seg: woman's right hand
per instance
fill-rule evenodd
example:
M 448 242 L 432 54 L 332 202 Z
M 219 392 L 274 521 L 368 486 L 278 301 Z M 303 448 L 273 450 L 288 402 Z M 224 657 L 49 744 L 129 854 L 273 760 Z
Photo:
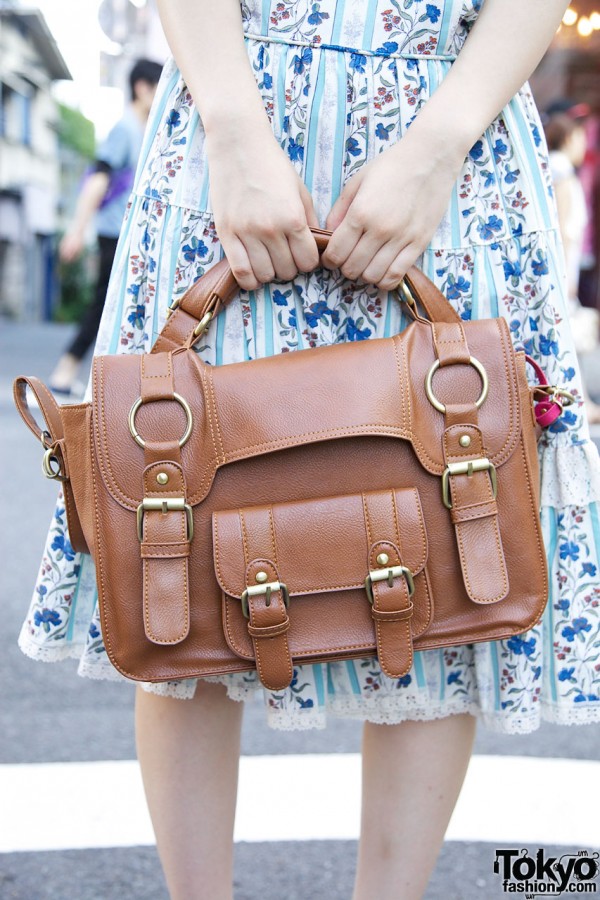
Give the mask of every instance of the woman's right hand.
M 290 282 L 299 271 L 312 271 L 318 264 L 319 256 L 315 240 L 308 227 L 319 225 L 310 194 L 268 127 L 240 128 L 240 122 L 235 122 L 233 134 L 222 128 L 205 136 L 210 176 L 210 195 L 216 230 L 235 277 L 241 288 L 253 290 L 276 279 Z

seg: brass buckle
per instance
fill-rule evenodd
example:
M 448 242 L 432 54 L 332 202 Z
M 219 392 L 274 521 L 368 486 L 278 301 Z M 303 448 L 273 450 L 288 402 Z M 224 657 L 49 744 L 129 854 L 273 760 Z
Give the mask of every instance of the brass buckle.
M 409 598 L 414 594 L 414 580 L 412 571 L 405 566 L 399 565 L 388 567 L 370 571 L 365 580 L 365 589 L 370 603 L 373 605 L 375 601 L 372 584 L 376 582 L 387 580 L 389 587 L 393 587 L 393 579 L 404 575 L 407 583 Z
M 203 335 L 208 328 L 212 320 L 214 315 L 214 311 L 208 311 L 202 318 L 198 324 L 194 329 L 193 334 L 194 338 L 197 338 Z
M 542 394 L 558 404 L 560 408 L 571 406 L 576 400 L 575 396 L 570 392 L 555 385 L 540 385 L 535 387 L 534 392 Z
M 470 477 L 476 472 L 489 471 L 491 480 L 493 498 L 495 499 L 497 495 L 497 477 L 495 467 L 488 458 L 479 458 L 472 460 L 462 460 L 448 464 L 442 475 L 442 497 L 444 505 L 448 510 L 453 508 L 450 492 L 449 480 L 450 476 L 465 474 Z
M 416 311 L 416 302 L 414 297 L 410 289 L 404 279 L 402 279 L 397 288 L 399 295 L 401 292 L 402 296 L 401 298 L 412 310 Z
M 65 482 L 67 479 L 62 472 L 61 460 L 56 451 L 56 443 L 51 444 L 52 437 L 48 431 L 45 430 L 41 432 L 40 438 L 44 453 L 42 460 L 42 471 L 46 478 L 53 479 Z M 53 469 L 53 463 L 58 467 Z
M 148 510 L 161 511 L 166 514 L 169 511 L 185 511 L 186 515 L 187 535 L 185 540 L 190 541 L 193 539 L 194 528 L 192 507 L 182 498 L 160 497 L 158 498 L 144 498 L 137 508 L 137 532 L 140 543 L 143 541 L 143 522 L 144 512 Z
M 181 447 L 186 443 L 190 436 L 192 431 L 193 421 L 191 409 L 187 401 L 180 394 L 173 392 L 173 399 L 180 404 L 186 413 L 187 421 L 186 428 L 183 435 L 179 441 L 179 447 Z M 132 436 L 138 445 L 145 449 L 147 443 L 138 433 L 135 426 L 135 417 L 139 409 L 145 401 L 140 396 L 131 407 L 128 418 L 129 429 Z
M 50 479 L 55 479 L 63 482 L 67 480 L 66 477 L 62 473 L 61 462 L 53 447 L 49 447 L 45 452 L 42 461 L 42 469 L 45 476 Z M 57 468 L 53 468 L 53 463 L 56 463 Z
M 446 406 L 438 400 L 433 391 L 432 383 L 433 375 L 440 366 L 440 362 L 437 358 L 431 366 L 427 374 L 425 381 L 425 389 L 428 400 L 434 407 L 437 410 L 443 414 L 446 412 Z M 474 367 L 480 376 L 482 381 L 482 389 L 479 397 L 475 404 L 476 408 L 480 407 L 487 397 L 489 388 L 489 381 L 486 370 L 480 361 L 471 355 L 469 358 L 469 364 Z
M 248 596 L 256 596 L 265 595 L 265 606 L 270 606 L 272 591 L 280 591 L 286 609 L 289 608 L 289 593 L 287 587 L 284 583 L 277 581 L 249 586 L 244 591 L 241 596 L 242 611 L 244 616 L 249 619 L 249 613 Z
M 166 312 L 167 318 L 170 317 L 173 312 L 179 307 L 180 303 L 180 298 L 177 298 L 173 300 L 173 301 L 167 308 Z

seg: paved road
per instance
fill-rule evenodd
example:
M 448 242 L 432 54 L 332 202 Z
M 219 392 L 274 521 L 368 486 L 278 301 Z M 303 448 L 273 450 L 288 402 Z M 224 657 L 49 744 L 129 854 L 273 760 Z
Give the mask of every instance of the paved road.
M 0 772 L 15 763 L 34 768 L 34 764 L 133 759 L 132 690 L 127 686 L 76 678 L 74 661 L 52 666 L 33 663 L 20 654 L 15 643 L 34 580 L 47 527 L 54 506 L 55 486 L 41 477 L 39 448 L 20 423 L 10 401 L 10 380 L 21 371 L 46 377 L 68 334 L 68 327 L 47 325 L 30 328 L 0 322 L 0 418 L 2 438 L 2 484 L 4 565 L 1 569 L 0 672 Z M 154 847 L 138 846 L 73 849 L 67 848 L 41 852 L 26 849 L 0 855 L 0 900 L 112 900 L 123 896 L 137 900 L 167 900 Z M 350 897 L 354 866 L 355 840 L 322 840 L 241 842 L 236 845 L 236 900 L 339 900 Z M 425 900 L 491 900 L 505 896 L 492 868 L 495 847 L 511 846 L 485 838 L 446 842 Z M 477 738 L 476 755 L 503 757 L 518 775 L 519 757 L 571 760 L 600 761 L 600 725 L 571 729 L 545 725 L 531 736 L 503 737 L 480 728 Z M 333 721 L 325 731 L 279 733 L 266 728 L 263 709 L 259 701 L 247 704 L 242 751 L 248 757 L 289 754 L 328 754 L 356 754 L 360 748 L 360 728 L 354 723 Z M 551 791 L 564 791 L 564 802 L 585 802 L 588 795 L 585 784 L 551 785 Z M 532 851 L 542 845 L 547 854 L 558 855 L 582 848 L 563 839 L 558 843 L 518 843 Z M 30 817 L 35 817 L 39 796 L 25 787 L 22 802 Z M 482 807 L 477 812 L 482 834 L 487 835 L 494 812 Z M 53 768 L 48 769 L 47 790 L 57 809 L 56 822 L 59 828 L 61 796 L 53 796 Z M 515 823 L 526 811 L 522 797 L 506 797 L 515 807 Z M 600 386 L 600 364 L 594 376 Z M 559 804 L 552 815 L 560 818 Z

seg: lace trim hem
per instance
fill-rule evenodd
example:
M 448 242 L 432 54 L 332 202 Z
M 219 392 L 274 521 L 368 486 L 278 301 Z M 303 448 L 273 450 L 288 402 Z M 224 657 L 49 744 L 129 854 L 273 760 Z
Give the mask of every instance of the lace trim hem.
M 272 729 L 283 731 L 323 729 L 327 726 L 327 714 L 337 717 L 380 724 L 394 725 L 406 721 L 429 721 L 453 715 L 466 713 L 477 717 L 488 730 L 500 734 L 527 734 L 536 731 L 544 721 L 554 724 L 572 726 L 600 723 L 600 706 L 581 709 L 560 709 L 542 704 L 538 712 L 511 718 L 482 710 L 476 702 L 466 700 L 453 703 L 430 705 L 426 709 L 417 706 L 400 709 L 378 709 L 374 706 L 370 708 L 351 702 L 345 703 L 332 700 L 326 708 L 319 712 L 290 714 L 286 711 L 279 714 L 269 711 L 267 715 L 268 724 Z
M 496 733 L 513 734 L 527 734 L 538 729 L 542 721 L 565 726 L 600 724 L 600 703 L 578 707 L 562 707 L 541 702 L 537 711 L 520 716 L 500 714 L 482 709 L 475 700 L 461 699 L 420 705 L 419 698 L 405 695 L 391 698 L 343 697 L 331 697 L 324 708 L 316 710 L 279 710 L 267 707 L 267 723 L 271 729 L 283 731 L 326 729 L 328 716 L 366 721 L 376 724 L 398 724 L 404 721 L 425 721 L 443 718 L 449 715 L 466 713 L 476 716 L 486 728 Z M 39 661 L 55 663 L 71 658 L 79 658 L 78 676 L 95 680 L 118 681 L 132 684 L 136 683 L 122 675 L 110 663 L 90 662 L 83 658 L 84 646 L 69 644 L 50 648 L 38 645 L 27 636 L 20 635 L 17 645 L 26 656 Z M 179 681 L 156 683 L 138 682 L 146 692 L 178 699 L 193 699 L 198 679 L 192 678 Z M 240 684 L 231 682 L 231 675 L 218 676 L 205 676 L 201 680 L 225 684 L 229 698 L 237 702 L 251 701 L 262 688 L 260 682 Z
M 540 451 L 541 477 L 541 505 L 560 509 L 571 506 L 583 507 L 593 502 L 600 502 L 600 459 L 595 445 L 591 440 L 579 445 L 554 446 L 542 447 Z
M 55 642 L 51 644 L 41 645 L 30 638 L 30 636 L 21 632 L 17 642 L 19 649 L 27 656 L 32 659 L 49 663 L 61 662 L 70 659 L 80 659 L 85 649 L 84 645 L 65 642 L 61 644 Z

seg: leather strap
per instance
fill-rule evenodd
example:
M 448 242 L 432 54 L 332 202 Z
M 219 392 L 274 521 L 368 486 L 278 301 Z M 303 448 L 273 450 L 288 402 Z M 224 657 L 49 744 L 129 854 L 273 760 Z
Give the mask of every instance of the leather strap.
M 462 323 L 445 323 L 433 323 L 432 327 L 436 354 L 442 367 L 449 365 L 464 364 L 469 364 L 470 355 Z
M 268 598 L 266 594 L 248 595 L 248 607 L 249 617 L 248 630 L 253 642 L 257 668 L 262 683 L 270 690 L 282 690 L 290 685 L 293 677 L 293 667 L 288 638 L 290 624 L 282 589 L 270 591 Z M 242 531 L 246 569 L 246 584 L 251 587 L 260 584 L 256 577 L 258 572 L 264 572 L 267 580 L 262 583 L 281 583 L 277 565 L 277 553 L 271 507 L 256 507 L 238 511 Z
M 410 622 L 413 612 L 413 606 L 409 594 L 407 577 L 401 575 L 391 579 L 391 584 L 386 580 L 372 582 L 373 605 L 372 614 L 375 626 L 377 651 L 382 670 L 391 678 L 400 678 L 411 669 L 413 658 L 413 648 Z M 402 565 L 402 555 L 395 498 L 392 490 L 363 494 L 363 507 L 369 546 L 368 564 L 369 571 L 385 569 Z M 383 566 L 376 560 L 384 552 L 390 560 Z
M 238 295 L 239 287 L 226 259 L 222 259 L 192 285 L 180 298 L 177 306 L 171 314 L 150 352 L 154 354 L 176 349 L 189 343 L 191 334 L 207 312 L 212 312 L 214 318 Z M 431 321 L 460 325 L 461 320 L 458 314 L 444 296 L 418 268 L 412 265 L 405 277 L 405 281 Z M 312 230 L 320 254 L 326 249 L 332 232 L 314 228 Z
M 143 509 L 141 555 L 143 566 L 143 607 L 145 632 L 148 639 L 156 644 L 178 644 L 188 636 L 190 624 L 189 557 L 190 549 L 186 509 L 171 509 L 166 499 L 163 509 Z M 152 499 L 168 498 L 185 500 L 186 494 L 184 474 L 180 465 L 171 461 L 163 461 L 146 466 L 143 478 L 145 498 Z M 161 481 L 156 478 L 160 473 Z
M 493 493 L 490 472 L 485 470 L 466 474 L 456 474 L 449 477 L 452 506 L 450 513 L 455 530 L 464 584 L 469 597 L 474 603 L 485 604 L 498 602 L 507 596 L 509 588 L 508 576 L 498 521 L 498 508 Z M 448 426 L 444 435 L 444 456 L 447 464 L 486 457 L 482 434 L 478 427 L 468 423 Z M 458 440 L 467 435 L 470 439 L 469 447 L 462 447 Z
M 490 468 L 479 470 L 473 469 L 470 474 L 447 473 L 451 505 L 450 515 L 454 525 L 464 584 L 468 595 L 473 602 L 481 604 L 495 603 L 508 595 L 508 577 L 498 521 L 498 508 L 493 494 Z M 478 411 L 475 400 L 468 402 L 446 403 L 443 450 L 446 466 L 465 461 L 486 460 L 486 453 L 483 436 L 479 426 Z M 462 324 L 435 323 L 432 328 L 435 349 L 441 366 L 468 365 L 471 356 Z M 460 444 L 461 437 L 466 446 Z
M 18 376 L 15 380 L 13 386 L 14 401 L 21 416 L 30 430 L 46 449 L 50 448 L 60 465 L 63 494 L 65 503 L 68 535 L 71 545 L 76 552 L 89 553 L 89 549 L 82 529 L 69 476 L 69 466 L 60 408 L 52 394 L 37 377 Z M 34 395 L 44 418 L 46 426 L 46 436 L 42 433 L 28 405 L 27 392 L 28 386 Z
M 145 635 L 155 644 L 178 644 L 188 635 L 190 624 L 190 587 L 189 582 L 190 524 L 185 506 L 187 494 L 178 439 L 175 435 L 170 440 L 159 442 L 146 441 L 144 452 L 146 466 L 143 474 L 144 500 L 142 507 L 142 537 L 140 548 L 143 570 L 143 597 Z M 174 400 L 175 390 L 171 352 L 140 356 L 140 395 L 144 403 L 167 403 Z M 161 500 L 165 500 L 161 507 L 153 508 L 146 501 Z
M 175 389 L 171 352 L 152 355 L 146 354 L 140 356 L 140 395 L 144 403 L 149 403 L 172 400 L 176 402 L 174 397 Z M 165 441 L 156 441 L 146 440 L 145 453 L 145 461 L 147 465 L 167 459 L 181 464 L 181 454 L 178 440 L 175 436 Z
M 172 357 L 170 352 L 152 355 L 148 354 L 141 355 L 141 397 L 144 402 L 173 399 L 175 389 L 173 376 Z

